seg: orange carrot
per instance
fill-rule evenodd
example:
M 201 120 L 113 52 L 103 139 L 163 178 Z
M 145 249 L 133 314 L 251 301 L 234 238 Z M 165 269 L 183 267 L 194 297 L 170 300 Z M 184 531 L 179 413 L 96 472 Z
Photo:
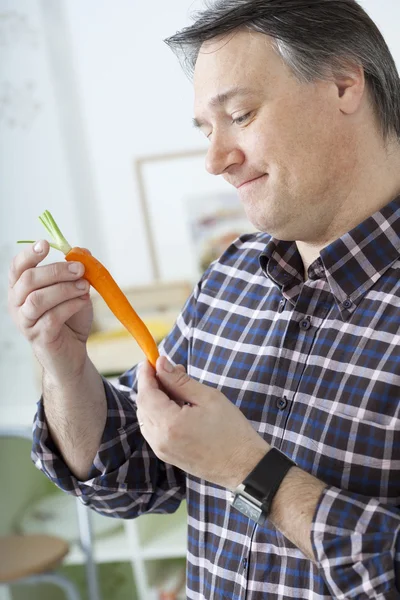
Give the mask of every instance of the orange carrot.
M 127 298 L 115 281 L 107 269 L 100 262 L 84 249 L 77 247 L 73 247 L 64 258 L 68 261 L 77 261 L 83 263 L 85 267 L 84 277 L 90 284 L 102 297 L 113 313 L 121 323 L 131 334 L 135 339 L 154 368 L 157 359 L 159 355 L 157 346 L 147 327 L 130 304 Z
M 116 317 L 135 339 L 154 368 L 159 355 L 157 346 L 147 327 L 130 304 L 127 298 L 103 264 L 91 255 L 86 249 L 70 246 L 62 234 L 49 211 L 45 211 L 39 218 L 54 240 L 50 245 L 64 253 L 66 261 L 74 261 L 81 262 L 85 268 L 85 272 L 83 276 L 102 297 L 110 309 Z

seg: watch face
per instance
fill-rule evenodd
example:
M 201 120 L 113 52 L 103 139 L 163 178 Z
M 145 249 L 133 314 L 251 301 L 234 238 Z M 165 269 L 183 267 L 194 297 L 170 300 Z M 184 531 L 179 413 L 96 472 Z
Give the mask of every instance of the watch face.
M 243 514 L 254 521 L 258 522 L 261 515 L 261 509 L 252 504 L 242 496 L 238 495 L 235 497 L 232 505 Z

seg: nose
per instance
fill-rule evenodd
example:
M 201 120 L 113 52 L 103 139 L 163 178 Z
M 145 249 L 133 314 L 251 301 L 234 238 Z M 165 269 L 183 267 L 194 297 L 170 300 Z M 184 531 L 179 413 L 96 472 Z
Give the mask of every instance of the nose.
M 241 165 L 244 161 L 244 153 L 227 134 L 218 134 L 214 131 L 206 157 L 206 169 L 210 174 L 217 175 L 223 174 L 225 172 L 231 167 L 235 165 Z

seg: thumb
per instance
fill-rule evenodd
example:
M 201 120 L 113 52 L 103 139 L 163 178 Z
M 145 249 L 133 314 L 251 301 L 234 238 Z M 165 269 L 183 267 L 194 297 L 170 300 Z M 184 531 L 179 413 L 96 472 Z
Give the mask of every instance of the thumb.
M 156 367 L 157 376 L 165 389 L 174 399 L 193 404 L 200 404 L 205 402 L 213 389 L 206 386 L 189 377 L 182 365 L 175 366 L 164 356 L 157 358 Z

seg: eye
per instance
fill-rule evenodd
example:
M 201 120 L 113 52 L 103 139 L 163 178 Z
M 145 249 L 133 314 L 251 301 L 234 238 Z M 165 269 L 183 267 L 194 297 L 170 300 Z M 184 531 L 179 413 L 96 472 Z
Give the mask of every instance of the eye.
M 240 125 L 246 122 L 250 117 L 252 113 L 250 112 L 243 115 L 232 120 L 232 124 L 235 124 Z

